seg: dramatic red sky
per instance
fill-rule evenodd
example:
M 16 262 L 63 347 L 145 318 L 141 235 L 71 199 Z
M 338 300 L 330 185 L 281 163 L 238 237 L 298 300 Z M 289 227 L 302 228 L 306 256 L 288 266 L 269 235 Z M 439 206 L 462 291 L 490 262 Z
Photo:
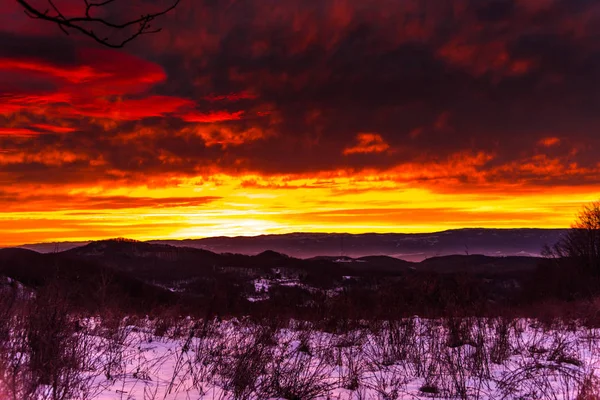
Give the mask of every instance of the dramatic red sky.
M 592 0 L 183 0 L 177 9 L 157 22 L 164 31 L 137 39 L 122 50 L 105 49 L 79 34 L 65 35 L 54 25 L 28 18 L 14 0 L 0 0 L 0 245 L 59 240 L 79 240 L 124 236 L 138 239 L 244 235 L 298 231 L 412 232 L 464 227 L 567 227 L 582 203 L 600 198 L 600 2 Z M 84 0 L 55 0 L 68 12 L 77 12 Z M 119 15 L 134 11 L 143 0 L 131 0 Z

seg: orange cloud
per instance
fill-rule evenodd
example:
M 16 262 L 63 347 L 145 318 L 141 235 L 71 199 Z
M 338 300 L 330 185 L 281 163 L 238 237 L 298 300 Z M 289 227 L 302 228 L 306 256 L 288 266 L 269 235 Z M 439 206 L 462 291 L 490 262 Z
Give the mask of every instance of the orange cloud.
M 162 198 L 131 196 L 102 196 L 55 194 L 48 194 L 32 196 L 9 194 L 4 194 L 0 191 L 0 207 L 7 212 L 20 212 L 18 211 L 42 212 L 66 210 L 72 212 L 76 210 L 81 210 L 94 213 L 93 212 L 99 210 L 104 211 L 143 208 L 154 208 L 158 209 L 173 208 L 185 208 L 201 206 L 219 199 L 221 197 L 213 196 L 179 197 L 170 197 Z
M 32 127 L 45 131 L 47 131 L 55 133 L 70 133 L 76 131 L 76 129 L 72 127 L 64 126 L 60 126 L 45 124 L 33 124 Z
M 136 99 L 125 99 L 114 101 L 109 101 L 101 99 L 89 103 L 73 104 L 71 112 L 75 114 L 100 118 L 106 118 L 116 120 L 136 120 L 151 117 L 160 117 L 178 111 L 179 109 L 193 105 L 192 101 L 186 99 L 168 96 L 151 96 L 146 98 Z M 68 113 L 68 110 L 61 110 L 63 114 Z
M 255 94 L 248 92 L 240 92 L 238 93 L 232 93 L 221 95 L 211 94 L 205 97 L 205 99 L 212 102 L 223 101 L 229 101 L 231 102 L 243 100 L 252 100 L 258 98 Z
M 356 154 L 375 153 L 379 153 L 384 152 L 390 148 L 390 147 L 379 134 L 373 133 L 359 133 L 356 137 L 357 144 L 351 147 L 344 149 L 343 154 L 346 155 Z
M 84 83 L 88 81 L 100 78 L 106 78 L 111 76 L 111 74 L 106 72 L 103 73 L 95 70 L 91 67 L 87 66 L 65 67 L 58 67 L 48 63 L 25 60 L 0 58 L 0 69 L 23 71 L 30 71 L 43 74 L 46 74 L 66 80 L 73 83 Z
M 268 135 L 264 131 L 256 127 L 253 127 L 246 130 L 235 130 L 226 126 L 214 125 L 207 125 L 201 124 L 188 128 L 184 129 L 184 133 L 192 133 L 202 138 L 206 146 L 220 146 L 223 148 L 230 146 L 238 146 L 250 142 L 263 139 Z
M 511 63 L 509 67 L 509 74 L 514 75 L 522 75 L 528 72 L 535 66 L 535 62 L 534 62 L 530 60 L 516 60 L 512 62 Z
M 555 137 L 547 137 L 542 139 L 537 143 L 540 145 L 546 147 L 552 147 L 557 145 L 560 144 L 561 140 L 559 138 Z
M 33 113 L 44 113 L 52 104 L 61 103 L 67 103 L 71 101 L 72 97 L 69 93 L 54 93 L 32 94 L 13 94 L 7 93 L 0 97 L 0 114 L 11 114 L 26 110 Z
M 582 166 L 575 162 L 569 160 L 568 157 L 550 157 L 544 154 L 538 154 L 531 157 L 503 165 L 496 168 L 488 173 L 491 179 L 496 173 L 498 176 L 503 175 L 507 178 L 513 176 L 515 181 L 520 181 L 524 184 L 531 184 L 536 181 L 541 182 L 548 181 L 550 182 L 563 181 L 568 184 L 570 178 L 577 177 L 582 184 L 587 180 L 593 180 L 600 172 L 600 164 L 595 166 Z
M 97 160 L 90 160 L 90 156 L 85 154 L 67 150 L 46 149 L 33 153 L 27 153 L 20 151 L 11 151 L 4 153 L 0 153 L 0 165 L 15 165 L 31 163 L 36 163 L 42 165 L 55 167 L 73 163 L 79 161 L 93 161 L 100 162 Z
M 480 43 L 471 43 L 468 36 L 457 36 L 451 39 L 438 50 L 438 56 L 447 61 L 458 66 L 468 69 L 477 75 L 482 75 L 489 71 L 497 72 L 502 71 L 510 64 L 510 58 L 506 50 L 506 45 L 504 41 L 500 40 L 496 40 L 492 42 Z
M 240 120 L 244 116 L 244 111 L 238 111 L 233 113 L 226 111 L 213 111 L 215 112 L 203 113 L 189 113 L 180 117 L 185 121 L 189 122 L 202 123 L 212 123 L 219 122 Z
M 77 53 L 77 63 L 73 65 L 54 64 L 42 60 L 11 58 L 0 58 L 0 69 L 15 71 L 27 78 L 34 74 L 47 78 L 56 88 L 55 92 L 39 93 L 23 93 L 6 91 L 0 103 L 0 114 L 12 114 L 24 111 L 58 117 L 82 116 L 117 120 L 135 120 L 150 117 L 160 117 L 193 105 L 193 101 L 175 96 L 155 95 L 144 97 L 139 95 L 158 83 L 164 81 L 167 77 L 161 66 L 126 53 L 112 50 L 96 49 L 80 49 Z M 139 98 L 127 98 L 134 95 Z
M 80 49 L 78 53 L 78 65 L 57 65 L 46 61 L 20 58 L 0 58 L 0 69 L 10 70 L 25 73 L 34 73 L 60 79 L 80 87 L 84 84 L 87 91 L 98 94 L 138 92 L 166 79 L 166 75 L 161 66 L 123 52 L 103 49 Z
M 25 128 L 14 128 L 0 127 L 0 136 L 13 136 L 22 137 L 35 136 L 40 134 L 40 132 Z
M 80 62 L 84 65 L 91 65 L 96 72 L 96 76 L 79 89 L 85 92 L 96 95 L 123 94 L 129 94 L 140 93 L 157 84 L 164 81 L 167 77 L 166 73 L 160 65 L 150 62 L 138 57 L 119 51 L 103 49 L 82 49 L 79 53 Z

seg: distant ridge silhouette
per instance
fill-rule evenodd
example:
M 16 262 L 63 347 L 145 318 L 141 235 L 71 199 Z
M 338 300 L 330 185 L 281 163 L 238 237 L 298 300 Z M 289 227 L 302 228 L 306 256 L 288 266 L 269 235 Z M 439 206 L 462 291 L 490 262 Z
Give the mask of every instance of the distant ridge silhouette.
M 144 243 L 163 244 L 180 247 L 189 247 L 207 250 L 217 253 L 236 253 L 250 255 L 255 255 L 268 251 L 279 253 L 298 258 L 310 258 L 320 256 L 340 256 L 340 244 L 343 238 L 343 255 L 353 258 L 382 255 L 417 262 L 431 257 L 458 254 L 479 254 L 491 256 L 539 256 L 542 248 L 546 244 L 554 244 L 568 229 L 544 229 L 530 228 L 508 229 L 469 228 L 430 233 L 372 233 L 358 234 L 336 233 L 295 233 L 253 236 L 223 237 L 211 237 L 199 239 L 165 240 L 152 240 Z M 44 253 L 56 251 L 57 243 L 26 244 L 20 247 Z M 60 252 L 87 244 L 90 242 L 65 242 L 58 244 Z M 114 239 L 120 241 L 131 242 L 125 239 Z

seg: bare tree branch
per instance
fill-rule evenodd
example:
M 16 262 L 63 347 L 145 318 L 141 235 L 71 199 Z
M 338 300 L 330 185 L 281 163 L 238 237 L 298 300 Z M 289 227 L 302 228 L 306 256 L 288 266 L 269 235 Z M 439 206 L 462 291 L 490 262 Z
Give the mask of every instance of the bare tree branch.
M 555 258 L 570 258 L 578 261 L 579 266 L 586 269 L 597 276 L 600 276 L 600 201 L 596 201 L 584 206 L 578 215 L 577 219 L 568 233 L 562 237 L 560 241 L 553 246 L 549 247 L 544 250 L 545 255 Z
M 174 0 L 170 6 L 158 12 L 153 13 L 143 14 L 138 18 L 124 22 L 119 23 L 93 16 L 93 10 L 101 8 L 115 2 L 117 0 L 106 0 L 97 2 L 93 2 L 89 0 L 82 0 L 85 4 L 85 12 L 83 16 L 67 18 L 55 4 L 53 0 L 48 0 L 49 8 L 42 10 L 33 6 L 26 0 L 16 0 L 24 9 L 25 14 L 34 19 L 38 19 L 56 23 L 64 33 L 68 35 L 70 29 L 77 31 L 93 39 L 97 42 L 108 47 L 115 48 L 120 48 L 140 35 L 156 33 L 162 29 L 152 27 L 151 23 L 158 17 L 166 14 L 175 8 L 179 4 L 180 0 Z M 116 41 L 111 41 L 109 37 L 106 37 L 97 33 L 91 28 L 94 24 L 113 31 L 120 31 L 132 29 L 124 38 Z

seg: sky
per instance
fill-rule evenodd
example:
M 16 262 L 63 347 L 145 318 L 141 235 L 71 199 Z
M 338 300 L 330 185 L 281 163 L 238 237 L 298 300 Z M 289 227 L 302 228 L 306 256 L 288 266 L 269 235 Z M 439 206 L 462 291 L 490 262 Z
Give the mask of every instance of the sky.
M 0 245 L 120 237 L 140 239 L 248 235 L 294 232 L 422 232 L 467 227 L 569 227 L 583 203 L 600 199 L 600 2 L 593 0 L 183 0 L 175 10 L 154 22 L 163 31 L 137 38 L 122 49 L 108 49 L 77 33 L 67 35 L 50 23 L 29 18 L 14 0 L 2 0 L 0 27 Z M 123 19 L 168 1 L 128 0 L 98 13 L 101 17 Z M 83 0 L 54 0 L 67 15 L 81 13 Z

